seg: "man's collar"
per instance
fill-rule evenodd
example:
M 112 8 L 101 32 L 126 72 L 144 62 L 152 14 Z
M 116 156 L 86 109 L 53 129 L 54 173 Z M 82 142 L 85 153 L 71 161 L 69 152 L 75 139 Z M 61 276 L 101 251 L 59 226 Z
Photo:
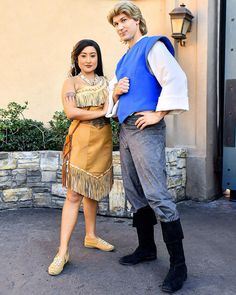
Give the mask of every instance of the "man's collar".
M 142 36 L 135 42 L 131 48 L 136 44 L 142 39 L 145 37 L 147 37 L 147 35 L 144 35 Z M 129 47 L 128 50 L 130 49 Z

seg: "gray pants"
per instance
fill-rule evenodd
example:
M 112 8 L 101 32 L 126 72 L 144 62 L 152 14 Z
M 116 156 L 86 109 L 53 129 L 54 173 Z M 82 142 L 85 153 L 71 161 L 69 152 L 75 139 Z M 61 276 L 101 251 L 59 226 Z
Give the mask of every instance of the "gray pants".
M 126 197 L 132 205 L 132 211 L 135 212 L 139 209 L 148 205 L 152 208 L 157 216 L 157 218 L 164 222 L 168 222 L 176 220 L 179 218 L 178 212 L 170 194 L 167 189 L 166 181 L 165 140 L 165 123 L 163 119 L 157 124 L 148 126 L 143 130 L 138 129 L 135 125 L 135 122 L 138 118 L 138 116 L 132 115 L 121 125 L 120 138 L 120 151 L 122 174 Z

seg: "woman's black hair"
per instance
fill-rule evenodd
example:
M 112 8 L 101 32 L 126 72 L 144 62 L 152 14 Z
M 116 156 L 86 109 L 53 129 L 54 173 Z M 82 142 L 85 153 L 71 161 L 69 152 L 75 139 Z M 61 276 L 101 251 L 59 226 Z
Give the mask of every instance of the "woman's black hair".
M 78 58 L 79 54 L 83 51 L 84 48 L 90 46 L 94 47 L 97 53 L 97 59 L 98 57 L 97 64 L 97 68 L 95 69 L 95 73 L 99 76 L 103 76 L 103 69 L 101 51 L 99 45 L 93 40 L 88 39 L 84 39 L 82 40 L 81 40 L 75 45 L 71 54 L 71 62 L 72 66 L 71 67 L 70 74 L 71 76 L 75 76 L 79 74 L 81 71 L 78 64 Z

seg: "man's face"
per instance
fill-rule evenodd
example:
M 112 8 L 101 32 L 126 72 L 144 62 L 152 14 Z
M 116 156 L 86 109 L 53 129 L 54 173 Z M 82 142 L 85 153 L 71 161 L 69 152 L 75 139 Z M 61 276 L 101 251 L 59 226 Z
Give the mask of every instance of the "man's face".
M 128 42 L 129 41 L 135 38 L 136 35 L 139 30 L 139 21 L 136 21 L 125 14 L 123 13 L 113 17 L 113 25 L 116 29 L 116 30 L 122 41 Z

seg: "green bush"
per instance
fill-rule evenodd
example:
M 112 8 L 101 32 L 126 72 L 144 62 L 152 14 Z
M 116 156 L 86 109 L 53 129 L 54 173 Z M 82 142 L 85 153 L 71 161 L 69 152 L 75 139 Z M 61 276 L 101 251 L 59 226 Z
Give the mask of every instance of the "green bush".
M 0 108 L 0 151 L 21 151 L 38 150 L 42 150 L 46 148 L 46 143 L 45 139 L 47 135 L 47 130 L 44 126 L 42 122 L 37 121 L 29 119 L 25 119 L 23 115 L 23 111 L 27 108 L 28 103 L 26 102 L 22 106 L 14 102 L 10 102 L 6 110 Z
M 46 145 L 48 150 L 61 150 L 63 149 L 64 141 L 66 136 L 71 122 L 67 118 L 64 112 L 62 111 L 56 111 L 53 116 L 53 119 L 49 121 L 50 129 L 49 127 L 47 141 Z
M 111 119 L 112 134 L 113 142 L 113 150 L 119 150 L 119 138 L 120 126 L 119 122 L 115 121 L 116 120 Z
M 49 121 L 49 128 L 46 128 L 43 123 L 35 120 L 25 118 L 23 114 L 24 110 L 28 108 L 28 101 L 21 105 L 15 102 L 8 103 L 7 109 L 0 109 L 0 151 L 25 151 L 48 150 L 62 150 L 66 134 L 67 134 L 70 122 L 66 117 L 64 111 L 58 111 L 54 113 L 52 120 Z M 113 146 L 116 151 L 118 149 L 119 141 L 119 124 L 111 119 L 111 123 L 113 135 Z

